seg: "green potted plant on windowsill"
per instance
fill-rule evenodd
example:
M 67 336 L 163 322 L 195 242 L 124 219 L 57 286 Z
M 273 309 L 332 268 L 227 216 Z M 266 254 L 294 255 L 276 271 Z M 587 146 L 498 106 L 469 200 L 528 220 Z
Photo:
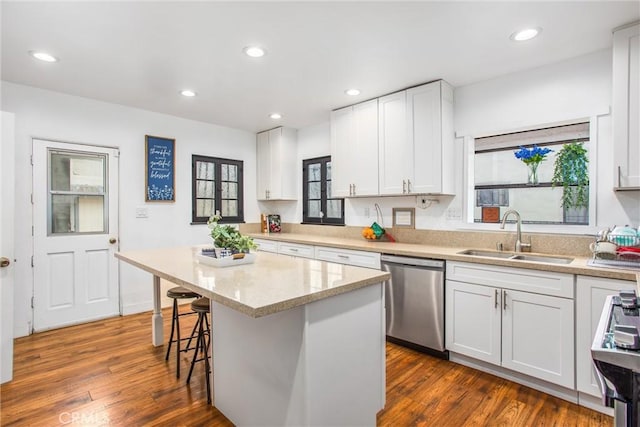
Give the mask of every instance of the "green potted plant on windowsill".
M 244 253 L 249 253 L 251 249 L 256 249 L 257 246 L 251 237 L 241 234 L 238 229 L 230 225 L 225 225 L 219 224 L 220 219 L 222 218 L 218 212 L 210 217 L 207 223 L 210 230 L 210 235 L 213 240 L 215 247 L 222 249 L 229 249 L 233 254 Z
M 589 183 L 587 151 L 581 142 L 574 141 L 563 146 L 556 155 L 552 180 L 552 187 L 559 186 L 563 186 L 563 194 L 561 200 L 561 206 L 564 208 L 579 208 L 588 206 L 588 187 Z

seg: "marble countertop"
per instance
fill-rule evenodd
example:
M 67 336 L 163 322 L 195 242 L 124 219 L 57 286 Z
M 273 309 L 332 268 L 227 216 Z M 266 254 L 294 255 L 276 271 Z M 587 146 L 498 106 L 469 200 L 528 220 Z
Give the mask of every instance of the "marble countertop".
M 254 233 L 250 234 L 253 238 L 273 240 L 304 244 L 333 247 L 398 255 L 486 264 L 557 272 L 615 279 L 635 281 L 637 271 L 625 269 L 594 267 L 587 264 L 590 258 L 586 257 L 570 256 L 574 260 L 568 264 L 560 264 L 506 259 L 464 255 L 458 253 L 464 250 L 471 249 L 488 250 L 484 248 L 436 246 L 432 245 L 381 241 L 369 241 L 364 239 L 342 238 L 308 234 L 282 233 L 274 233 L 268 234 Z M 555 255 L 541 254 L 540 255 L 553 257 Z
M 121 260 L 178 285 L 187 287 L 215 301 L 252 317 L 264 316 L 381 282 L 389 278 L 389 273 L 366 268 L 356 267 L 315 260 L 278 255 L 264 252 L 257 252 L 255 263 L 226 267 L 215 267 L 198 263 L 196 257 L 199 247 L 176 247 L 135 251 L 119 252 L 114 255 Z

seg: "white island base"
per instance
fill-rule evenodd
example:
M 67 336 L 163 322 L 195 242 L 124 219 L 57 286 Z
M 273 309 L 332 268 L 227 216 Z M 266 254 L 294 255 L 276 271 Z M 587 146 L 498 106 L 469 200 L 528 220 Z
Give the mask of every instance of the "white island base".
M 263 317 L 253 318 L 212 300 L 213 381 L 214 405 L 235 424 L 241 426 L 280 425 L 311 426 L 375 426 L 377 412 L 383 409 L 385 401 L 385 346 L 384 291 L 382 284 L 375 284 Z

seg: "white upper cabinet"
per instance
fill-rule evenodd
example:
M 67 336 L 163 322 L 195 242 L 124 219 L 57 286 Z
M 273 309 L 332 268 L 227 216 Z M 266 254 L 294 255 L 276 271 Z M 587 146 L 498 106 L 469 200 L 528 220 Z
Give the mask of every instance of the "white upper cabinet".
M 453 90 L 445 81 L 438 81 L 379 98 L 378 121 L 379 131 L 379 186 L 381 195 L 416 194 L 424 193 L 441 194 L 454 194 L 454 169 L 453 156 L 454 152 L 453 111 Z
M 615 182 L 616 190 L 640 189 L 640 23 L 614 32 L 613 37 L 613 103 L 612 107 L 615 169 L 616 178 Z
M 412 177 L 412 167 L 413 147 L 407 136 L 407 112 L 406 91 L 402 91 L 379 98 L 378 107 L 379 116 L 378 120 L 379 136 L 379 184 L 380 194 L 384 195 L 403 194 L 408 192 L 407 186 L 411 184 L 406 182 Z
M 296 157 L 296 139 L 297 133 L 294 129 L 280 127 L 257 134 L 257 200 L 295 200 L 297 196 Z
M 332 195 L 339 197 L 367 196 L 378 195 L 378 100 L 374 99 L 363 103 L 333 111 L 331 117 L 331 145 L 332 167 Z

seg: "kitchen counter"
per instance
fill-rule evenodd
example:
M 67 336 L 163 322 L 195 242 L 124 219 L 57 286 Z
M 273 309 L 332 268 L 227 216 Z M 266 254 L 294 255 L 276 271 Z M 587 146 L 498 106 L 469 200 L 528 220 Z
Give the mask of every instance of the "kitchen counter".
M 389 277 L 388 273 L 377 270 L 259 252 L 254 263 L 223 267 L 214 267 L 196 262 L 197 247 L 182 247 L 117 253 L 116 257 L 153 275 L 154 312 L 152 316 L 152 341 L 155 346 L 163 345 L 163 322 L 160 307 L 160 278 L 193 290 L 211 299 L 211 328 L 212 388 L 213 404 L 236 425 L 375 425 L 377 413 L 385 406 L 385 334 L 383 281 Z
M 311 234 L 277 233 L 266 234 L 258 233 L 250 234 L 253 238 L 341 248 L 398 255 L 477 263 L 531 269 L 607 278 L 636 281 L 636 271 L 628 269 L 623 269 L 588 266 L 589 257 L 569 256 L 574 260 L 568 264 L 560 264 L 507 259 L 465 255 L 458 253 L 467 249 L 483 249 L 481 248 L 434 246 L 426 244 L 416 244 L 382 241 L 372 241 L 361 239 L 330 237 Z M 554 255 L 538 254 L 552 257 Z M 533 252 L 528 254 L 537 255 Z
M 252 317 L 260 317 L 278 312 L 384 281 L 389 277 L 388 273 L 375 270 L 329 263 L 301 258 L 283 257 L 263 252 L 258 252 L 255 263 L 238 266 L 218 268 L 196 262 L 195 255 L 198 250 L 196 247 L 180 247 L 116 253 L 116 257 L 175 284 L 186 287 L 221 304 Z

